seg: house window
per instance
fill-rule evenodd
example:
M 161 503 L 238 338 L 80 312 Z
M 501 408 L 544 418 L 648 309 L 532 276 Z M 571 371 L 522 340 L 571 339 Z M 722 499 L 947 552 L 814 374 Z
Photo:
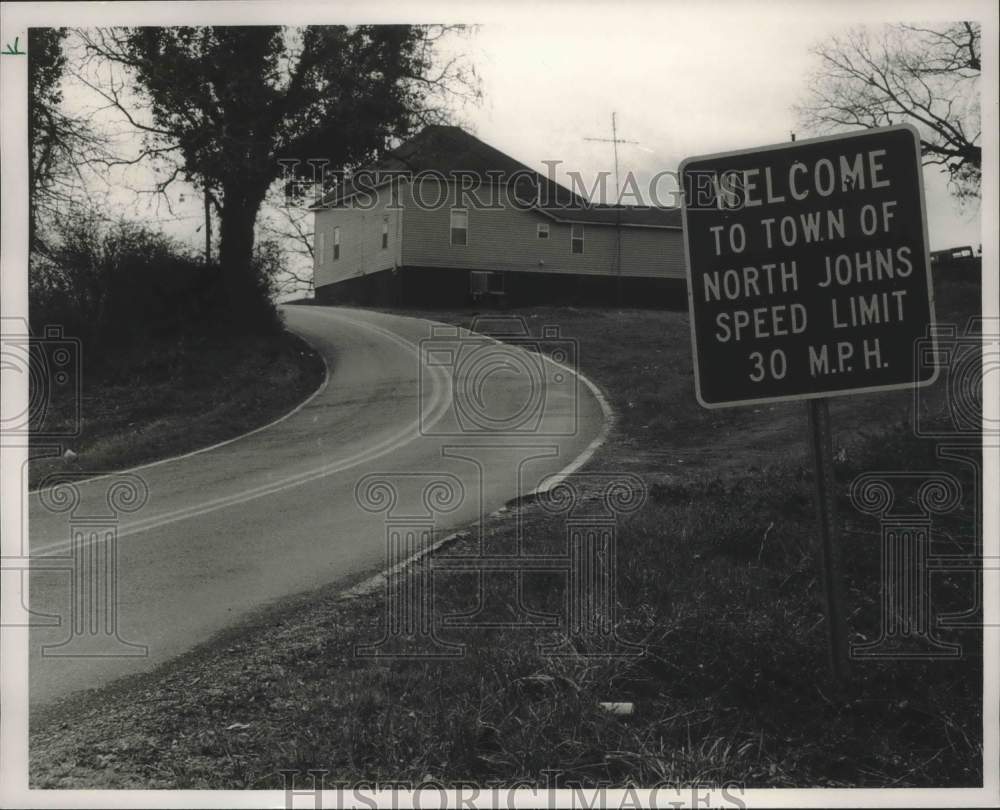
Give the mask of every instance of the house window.
M 550 234 L 549 227 L 549 223 L 539 223 L 537 226 L 537 239 L 548 239 Z
M 381 241 L 381 245 L 382 249 L 387 249 L 388 245 L 389 226 L 388 217 L 384 217 L 382 224 Z
M 470 271 L 470 291 L 474 297 L 483 295 L 487 290 L 487 282 L 488 272 L 484 271 Z
M 340 228 L 335 226 L 333 233 L 333 260 L 339 260 L 340 256 L 340 246 L 341 242 L 340 237 Z
M 584 225 L 573 224 L 571 227 L 571 252 L 574 254 L 584 254 Z
M 451 212 L 450 231 L 451 237 L 451 244 L 464 246 L 468 244 L 468 212 L 464 209 L 453 209 Z
M 503 273 L 490 271 L 470 271 L 470 291 L 474 299 L 478 300 L 488 295 L 501 295 L 505 294 L 504 277 Z
M 317 252 L 318 264 L 321 265 L 325 262 L 325 233 L 321 231 L 317 236 Z

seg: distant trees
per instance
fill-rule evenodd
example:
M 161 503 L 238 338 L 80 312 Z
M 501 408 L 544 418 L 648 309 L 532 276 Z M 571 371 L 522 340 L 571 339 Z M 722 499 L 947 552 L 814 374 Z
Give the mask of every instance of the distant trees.
M 805 128 L 824 131 L 855 127 L 877 127 L 906 122 L 914 124 L 920 132 L 925 165 L 938 165 L 948 174 L 953 195 L 962 200 L 979 198 L 981 169 L 979 78 L 981 71 L 981 30 L 977 22 L 959 22 L 944 26 L 886 25 L 877 29 L 855 28 L 843 35 L 832 37 L 812 49 L 820 63 L 810 79 L 808 94 L 797 110 Z
M 301 160 L 303 171 L 311 171 L 305 160 L 326 159 L 332 168 L 352 167 L 373 158 L 392 138 L 406 137 L 420 122 L 442 118 L 451 97 L 478 95 L 476 74 L 459 58 L 438 62 L 435 44 L 447 29 L 437 26 L 332 26 L 297 28 L 257 26 L 108 29 L 80 32 L 90 56 L 124 70 L 91 85 L 146 138 L 145 154 L 154 157 L 172 153 L 178 163 L 165 182 L 181 175 L 209 193 L 220 220 L 220 265 L 235 313 L 255 295 L 248 271 L 252 264 L 255 223 L 269 189 L 283 173 L 282 160 Z M 145 107 L 138 110 L 127 92 L 126 77 L 132 80 Z

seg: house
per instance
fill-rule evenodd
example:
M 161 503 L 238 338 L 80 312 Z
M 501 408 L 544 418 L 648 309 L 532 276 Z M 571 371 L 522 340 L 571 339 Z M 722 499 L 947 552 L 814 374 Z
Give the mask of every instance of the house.
M 627 303 L 655 306 L 685 306 L 685 266 L 680 209 L 599 205 L 590 202 L 455 126 L 429 126 L 369 169 L 358 173 L 311 207 L 315 214 L 314 280 L 317 300 L 326 303 L 438 306 L 521 303 Z

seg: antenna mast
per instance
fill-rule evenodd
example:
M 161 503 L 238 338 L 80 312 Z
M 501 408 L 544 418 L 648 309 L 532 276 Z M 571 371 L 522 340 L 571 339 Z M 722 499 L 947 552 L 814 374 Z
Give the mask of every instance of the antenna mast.
M 602 138 L 585 137 L 584 141 L 607 143 L 611 143 L 613 147 L 616 188 L 616 192 L 615 205 L 620 204 L 621 198 L 619 170 L 619 165 L 618 144 L 628 144 L 639 145 L 638 141 L 619 139 L 617 136 L 617 131 L 616 112 L 612 112 L 611 120 L 612 126 L 612 139 Z
M 616 189 L 616 195 L 614 203 L 616 211 L 616 240 L 615 263 L 614 271 L 616 275 L 617 302 L 619 307 L 621 306 L 621 215 L 620 207 L 621 199 L 618 144 L 631 144 L 638 145 L 638 141 L 619 139 L 617 135 L 617 127 L 616 112 L 613 111 L 611 117 L 612 139 L 600 138 L 584 138 L 585 141 L 608 143 L 613 144 L 614 166 Z

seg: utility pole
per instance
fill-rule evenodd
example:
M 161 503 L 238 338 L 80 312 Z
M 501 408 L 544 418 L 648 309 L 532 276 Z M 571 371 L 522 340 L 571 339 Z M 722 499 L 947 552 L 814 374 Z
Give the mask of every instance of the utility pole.
M 617 129 L 616 112 L 612 112 L 611 120 L 612 128 L 612 139 L 584 137 L 585 141 L 608 143 L 613 144 L 614 166 L 616 189 L 615 205 L 616 217 L 616 239 L 615 262 L 617 306 L 621 307 L 621 212 L 620 208 L 621 202 L 618 144 L 633 144 L 638 145 L 637 141 L 621 139 L 617 138 Z

